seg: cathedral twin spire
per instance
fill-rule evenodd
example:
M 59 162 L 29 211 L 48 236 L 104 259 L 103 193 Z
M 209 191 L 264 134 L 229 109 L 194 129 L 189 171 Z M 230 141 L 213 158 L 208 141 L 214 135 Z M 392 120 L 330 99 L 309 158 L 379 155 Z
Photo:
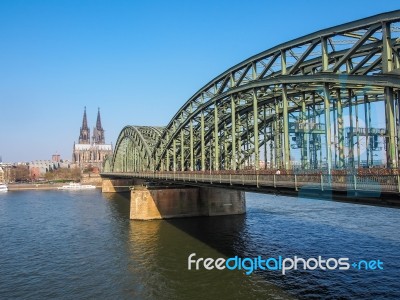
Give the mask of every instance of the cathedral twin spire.
M 86 105 L 84 108 L 84 113 L 83 117 L 82 126 L 80 129 L 79 144 L 90 144 L 90 130 L 88 127 L 87 122 L 86 109 Z
M 100 108 L 98 108 L 98 111 L 96 123 L 96 127 L 94 128 L 92 140 L 93 140 L 93 143 L 100 144 L 105 144 L 104 131 L 104 129 L 102 128 L 100 112 Z
M 92 139 L 92 143 L 95 144 L 105 144 L 104 129 L 102 128 L 100 112 L 100 108 L 98 108 L 98 111 L 96 123 L 96 127 L 94 127 Z M 83 117 L 82 126 L 80 129 L 79 144 L 90 144 L 90 130 L 87 124 L 86 105 L 84 108 L 84 112 Z

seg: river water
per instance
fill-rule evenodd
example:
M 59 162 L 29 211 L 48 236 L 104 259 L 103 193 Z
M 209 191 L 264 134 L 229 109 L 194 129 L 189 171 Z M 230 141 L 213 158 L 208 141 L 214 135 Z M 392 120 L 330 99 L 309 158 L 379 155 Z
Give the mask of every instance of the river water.
M 395 299 L 400 297 L 400 209 L 357 205 L 311 199 L 247 193 L 247 214 L 240 216 L 211 217 L 153 221 L 130 221 L 128 196 L 113 194 L 103 194 L 96 190 L 76 192 L 50 191 L 28 191 L 10 192 L 0 195 L 0 299 L 9 299 L 204 299 Z M 314 270 L 288 270 L 284 276 L 281 271 L 257 270 L 247 276 L 243 270 L 188 270 L 188 256 L 195 252 L 197 258 L 262 257 L 297 257 L 349 258 L 349 262 L 364 260 L 380 260 L 384 269 Z

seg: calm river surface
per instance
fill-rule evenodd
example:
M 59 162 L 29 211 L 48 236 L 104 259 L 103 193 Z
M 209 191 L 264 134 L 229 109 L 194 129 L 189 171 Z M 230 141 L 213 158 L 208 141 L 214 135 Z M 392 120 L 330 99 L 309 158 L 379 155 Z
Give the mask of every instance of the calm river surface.
M 247 214 L 242 216 L 180 219 L 157 221 L 129 221 L 129 201 L 121 195 L 113 194 L 104 195 L 99 190 L 76 192 L 52 191 L 30 191 L 10 192 L 0 195 L 0 299 L 7 299 L 181 299 L 347 299 L 400 299 L 400 209 L 394 209 L 271 195 L 247 194 Z M 198 257 L 268 257 L 316 257 L 333 258 L 348 257 L 350 261 L 380 259 L 383 263 L 384 270 L 359 270 L 352 267 L 348 270 L 319 271 L 289 270 L 285 276 L 279 271 L 258 270 L 248 276 L 241 270 L 187 270 L 188 255 L 195 252 Z

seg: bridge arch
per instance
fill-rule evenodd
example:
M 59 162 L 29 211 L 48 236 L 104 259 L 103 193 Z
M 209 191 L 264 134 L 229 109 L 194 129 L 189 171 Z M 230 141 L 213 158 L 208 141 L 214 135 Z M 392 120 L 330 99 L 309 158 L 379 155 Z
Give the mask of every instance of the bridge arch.
M 387 166 L 398 167 L 398 156 L 397 133 L 399 126 L 395 121 L 399 105 L 400 37 L 399 33 L 400 11 L 394 11 L 319 31 L 272 48 L 254 56 L 229 69 L 212 80 L 192 96 L 178 111 L 164 130 L 153 151 L 155 170 L 232 170 L 250 167 L 258 169 L 261 156 L 275 168 L 291 168 L 296 156 L 300 157 L 301 168 L 336 168 L 354 167 L 357 159 L 360 166 L 360 134 L 364 140 L 368 164 L 374 153 L 369 147 L 370 141 L 377 136 L 383 140 L 387 149 L 385 155 Z M 373 128 L 370 121 L 370 105 L 379 102 L 387 117 L 383 128 Z M 345 115 L 350 115 L 348 125 L 344 124 Z M 364 124 L 359 124 L 360 114 L 363 114 Z M 372 129 L 380 131 L 379 135 L 373 134 Z
M 109 162 L 113 172 L 133 172 L 153 170 L 152 152 L 154 147 L 155 142 L 161 135 L 162 128 L 149 126 L 127 126 L 122 129 L 117 140 L 114 153 Z
M 118 137 L 113 157 L 104 166 L 115 172 L 142 171 L 233 170 L 250 168 L 257 170 L 261 168 L 306 169 L 356 168 L 364 164 L 370 166 L 377 163 L 375 156 L 379 153 L 383 158 L 380 164 L 397 169 L 400 145 L 400 11 L 393 11 L 318 31 L 279 45 L 255 55 L 232 67 L 210 81 L 193 95 L 177 112 L 165 128 L 126 126 Z M 259 162 L 264 160 L 264 167 Z
M 106 156 L 104 159 L 102 169 L 102 171 L 108 173 L 106 172 L 111 172 L 113 171 L 112 166 L 112 156 Z

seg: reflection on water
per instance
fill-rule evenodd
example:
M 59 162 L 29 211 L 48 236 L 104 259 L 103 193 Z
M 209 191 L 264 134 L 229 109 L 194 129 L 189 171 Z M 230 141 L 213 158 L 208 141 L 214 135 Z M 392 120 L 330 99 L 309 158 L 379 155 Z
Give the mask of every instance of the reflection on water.
M 247 276 L 240 272 L 222 271 L 208 271 L 204 270 L 188 271 L 187 263 L 188 255 L 192 253 L 197 253 L 199 257 L 209 257 L 213 258 L 226 257 L 218 248 L 228 252 L 234 253 L 240 242 L 235 233 L 239 233 L 243 223 L 243 218 L 231 217 L 223 217 L 219 223 L 215 218 L 180 219 L 167 221 L 136 221 L 130 223 L 130 248 L 134 265 L 130 268 L 132 272 L 138 272 L 146 287 L 144 296 L 155 299 L 203 299 L 207 298 L 226 299 L 232 299 L 249 297 L 261 299 L 270 296 L 286 298 L 284 293 L 275 287 L 262 280 L 256 280 Z
M 265 195 L 247 194 L 247 215 L 234 216 L 147 221 L 129 221 L 129 194 L 102 194 L 97 191 L 87 192 L 63 193 L 58 191 L 32 192 L 15 192 L 0 196 L 0 298 L 72 298 L 173 299 L 242 299 L 335 298 L 346 297 L 394 299 L 400 297 L 400 285 L 395 278 L 400 278 L 399 254 L 400 238 L 399 210 L 395 209 Z M 196 253 L 198 257 L 225 258 L 237 255 L 241 257 L 272 256 L 301 256 L 306 258 L 321 255 L 328 257 L 349 257 L 353 259 L 381 259 L 385 264 L 385 271 L 365 272 L 352 270 L 327 272 L 317 271 L 292 271 L 285 276 L 273 271 L 257 271 L 248 277 L 243 271 L 211 270 L 187 271 L 187 258 L 192 253 Z

